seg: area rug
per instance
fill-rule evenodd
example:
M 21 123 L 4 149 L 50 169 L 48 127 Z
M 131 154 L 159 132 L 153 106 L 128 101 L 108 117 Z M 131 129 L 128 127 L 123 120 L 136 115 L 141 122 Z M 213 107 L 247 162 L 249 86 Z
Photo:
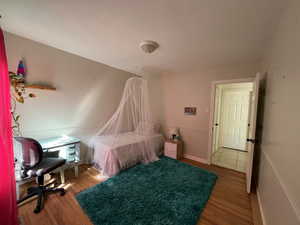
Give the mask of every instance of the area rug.
M 163 157 L 158 161 L 147 164 L 141 164 L 127 170 L 107 180 L 77 194 L 76 198 L 80 205 L 89 217 L 94 225 L 195 225 L 208 200 L 217 178 L 216 175 L 203 169 L 189 165 L 167 157 Z

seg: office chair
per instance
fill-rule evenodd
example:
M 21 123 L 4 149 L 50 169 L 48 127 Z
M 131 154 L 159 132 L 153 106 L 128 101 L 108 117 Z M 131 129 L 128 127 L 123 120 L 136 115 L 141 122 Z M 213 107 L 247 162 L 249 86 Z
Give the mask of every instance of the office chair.
M 31 138 L 15 137 L 15 140 L 21 144 L 22 148 L 22 171 L 21 178 L 26 179 L 36 177 L 38 185 L 37 187 L 32 187 L 28 188 L 27 192 L 27 196 L 17 201 L 18 204 L 36 195 L 38 196 L 38 199 L 36 207 L 34 210 L 34 213 L 38 213 L 42 210 L 44 201 L 46 194 L 51 193 L 55 193 L 59 192 L 62 197 L 65 193 L 65 190 L 62 188 L 53 188 L 49 187 L 50 184 L 44 186 L 44 175 L 48 173 L 65 164 L 66 160 L 61 158 L 53 158 L 43 157 L 43 151 L 41 145 L 35 140 Z

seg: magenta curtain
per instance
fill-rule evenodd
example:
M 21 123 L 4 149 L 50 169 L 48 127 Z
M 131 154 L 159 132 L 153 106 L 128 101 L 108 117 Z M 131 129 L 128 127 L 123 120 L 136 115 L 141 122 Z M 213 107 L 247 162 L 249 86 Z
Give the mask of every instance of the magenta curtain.
M 3 32 L 0 27 L 0 224 L 7 225 L 18 225 L 17 218 L 16 193 L 15 183 L 14 166 L 13 146 L 12 141 L 11 119 L 10 108 L 10 87 L 8 75 L 8 69 Z

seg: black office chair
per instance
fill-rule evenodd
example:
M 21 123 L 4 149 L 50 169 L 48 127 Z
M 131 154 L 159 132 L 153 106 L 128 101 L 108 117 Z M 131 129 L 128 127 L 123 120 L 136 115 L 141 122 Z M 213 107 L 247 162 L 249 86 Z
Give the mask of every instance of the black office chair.
M 43 157 L 43 151 L 41 145 L 35 140 L 31 138 L 15 137 L 15 140 L 21 143 L 22 147 L 22 155 L 23 159 L 22 164 L 22 176 L 21 174 L 22 179 L 26 179 L 36 177 L 38 185 L 37 187 L 32 187 L 28 188 L 27 192 L 27 196 L 17 201 L 18 204 L 33 196 L 38 195 L 38 199 L 36 208 L 34 210 L 35 213 L 39 213 L 43 207 L 44 200 L 46 193 L 53 193 L 60 192 L 61 197 L 65 194 L 65 190 L 62 188 L 53 188 L 49 187 L 50 184 L 44 186 L 44 175 L 48 173 L 65 164 L 66 160 L 61 158 L 53 158 Z

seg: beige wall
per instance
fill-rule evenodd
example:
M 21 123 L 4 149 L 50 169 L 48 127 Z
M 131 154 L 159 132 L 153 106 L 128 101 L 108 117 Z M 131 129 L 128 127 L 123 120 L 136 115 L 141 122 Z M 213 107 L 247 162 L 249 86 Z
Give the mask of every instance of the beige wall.
M 265 218 L 267 225 L 293 225 L 300 224 L 300 140 L 299 136 L 300 126 L 299 118 L 300 112 L 299 95 L 300 97 L 300 66 L 299 62 L 300 54 L 300 31 L 299 27 L 300 15 L 300 1 L 296 0 L 292 0 L 289 7 L 285 12 L 278 27 L 265 58 L 264 67 L 267 73 L 266 82 L 265 110 L 264 115 L 261 161 L 260 168 L 258 189 Z
M 207 160 L 208 154 L 209 117 L 210 115 L 211 87 L 213 81 L 231 79 L 245 78 L 254 77 L 259 70 L 260 64 L 241 65 L 237 65 L 228 67 L 219 67 L 218 69 L 205 72 L 200 71 L 191 73 L 169 74 L 164 74 L 162 77 L 162 98 L 163 102 L 162 115 L 162 119 L 165 132 L 171 127 L 179 127 L 184 143 L 184 150 L 185 154 L 191 155 L 202 159 Z M 188 116 L 184 115 L 184 107 L 197 107 L 197 116 Z
M 132 74 L 84 58 L 50 47 L 38 43 L 9 33 L 5 33 L 5 37 L 9 66 L 9 70 L 16 71 L 19 59 L 24 58 L 28 72 L 27 82 L 39 82 L 49 84 L 56 87 L 58 91 L 37 90 L 31 89 L 37 96 L 37 98 L 31 99 L 27 99 L 24 105 L 18 104 L 18 111 L 21 115 L 21 120 L 23 135 L 39 138 L 54 136 L 63 134 L 76 136 L 82 138 L 83 142 L 83 149 L 86 150 L 86 144 L 89 137 L 108 120 L 118 105 L 122 94 L 125 82 Z

